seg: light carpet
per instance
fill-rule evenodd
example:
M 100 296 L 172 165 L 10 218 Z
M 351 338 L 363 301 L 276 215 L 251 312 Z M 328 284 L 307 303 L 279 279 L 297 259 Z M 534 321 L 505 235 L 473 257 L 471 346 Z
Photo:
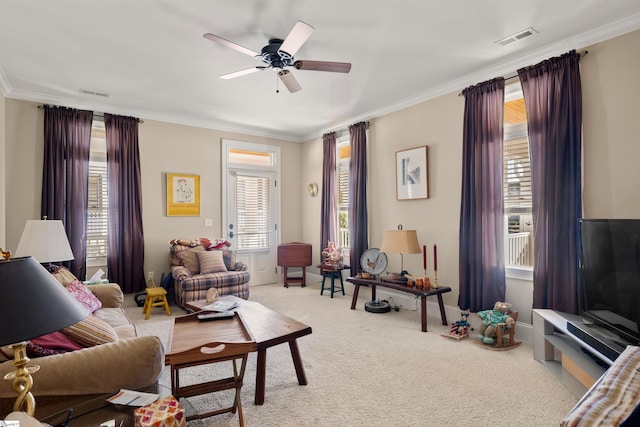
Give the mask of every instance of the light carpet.
M 310 325 L 314 332 L 298 340 L 308 382 L 306 386 L 298 386 L 288 344 L 272 347 L 267 352 L 267 369 L 265 405 L 254 405 L 256 354 L 250 355 L 242 392 L 243 412 L 246 426 L 469 426 L 492 425 L 525 426 L 556 426 L 577 400 L 547 368 L 533 359 L 531 346 L 524 344 L 509 351 L 488 351 L 474 344 L 473 338 L 459 341 L 440 336 L 448 332 L 448 327 L 442 325 L 437 310 L 429 311 L 427 334 L 420 331 L 420 312 L 407 310 L 378 314 L 364 311 L 363 306 L 369 295 L 366 289 L 361 293 L 356 310 L 350 310 L 351 296 L 338 294 L 332 299 L 326 294 L 320 297 L 320 284 L 285 288 L 280 284 L 252 286 L 250 299 Z M 140 335 L 154 334 L 166 341 L 171 320 L 160 308 L 154 309 L 150 319 L 145 321 L 141 309 L 134 305 L 132 294 L 127 296 L 127 313 L 137 326 Z M 188 414 L 231 404 L 232 394 L 217 393 L 182 400 Z M 185 383 L 229 376 L 231 366 L 220 363 L 190 369 L 181 379 Z M 201 420 L 190 421 L 187 426 L 237 426 L 237 414 L 224 414 Z M 166 366 L 160 384 L 170 389 L 169 370 Z M 182 309 L 172 305 L 172 316 L 184 314 Z

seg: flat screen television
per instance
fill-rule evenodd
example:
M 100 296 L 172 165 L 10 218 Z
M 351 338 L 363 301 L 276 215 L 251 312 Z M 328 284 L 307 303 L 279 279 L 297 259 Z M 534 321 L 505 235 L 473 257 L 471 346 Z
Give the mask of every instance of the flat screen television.
M 604 327 L 635 346 L 640 344 L 640 219 L 580 219 L 581 236 L 579 301 L 580 315 L 591 320 L 596 324 Z

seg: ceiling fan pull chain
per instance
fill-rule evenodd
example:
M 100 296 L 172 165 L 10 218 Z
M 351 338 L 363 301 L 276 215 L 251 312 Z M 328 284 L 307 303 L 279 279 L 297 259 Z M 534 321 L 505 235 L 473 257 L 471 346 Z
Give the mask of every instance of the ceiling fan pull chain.
M 276 79 L 276 93 L 279 93 L 279 79 L 277 74 L 275 75 Z

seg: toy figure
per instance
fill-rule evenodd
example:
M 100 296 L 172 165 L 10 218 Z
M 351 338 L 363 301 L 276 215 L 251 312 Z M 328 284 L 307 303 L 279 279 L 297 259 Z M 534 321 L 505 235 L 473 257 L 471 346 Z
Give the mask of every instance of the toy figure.
M 491 345 L 495 343 L 495 337 L 497 333 L 498 324 L 506 324 L 506 328 L 512 328 L 515 324 L 515 320 L 510 316 L 511 310 L 511 304 L 499 301 L 495 303 L 493 310 L 486 310 L 478 312 L 478 316 L 482 319 L 482 325 L 480 326 L 478 339 L 484 343 Z
M 461 319 L 451 324 L 451 329 L 450 327 L 449 335 L 459 339 L 468 337 L 468 329 L 474 330 L 473 329 L 468 321 L 469 312 L 461 312 Z

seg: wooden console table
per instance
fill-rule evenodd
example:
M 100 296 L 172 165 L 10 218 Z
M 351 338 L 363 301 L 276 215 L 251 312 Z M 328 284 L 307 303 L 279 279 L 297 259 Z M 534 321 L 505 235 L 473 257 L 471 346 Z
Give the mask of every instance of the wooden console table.
M 420 289 L 400 284 L 382 281 L 378 279 L 359 279 L 354 277 L 350 277 L 345 280 L 355 285 L 352 301 L 351 308 L 355 310 L 360 286 L 367 286 L 371 288 L 372 300 L 376 300 L 376 287 L 378 286 L 392 289 L 420 296 L 421 300 L 421 328 L 422 332 L 427 332 L 427 314 L 426 297 L 433 295 L 437 296 L 441 316 L 442 324 L 448 326 L 443 300 L 441 294 L 452 291 L 450 287 L 444 287 L 432 288 L 428 290 Z

